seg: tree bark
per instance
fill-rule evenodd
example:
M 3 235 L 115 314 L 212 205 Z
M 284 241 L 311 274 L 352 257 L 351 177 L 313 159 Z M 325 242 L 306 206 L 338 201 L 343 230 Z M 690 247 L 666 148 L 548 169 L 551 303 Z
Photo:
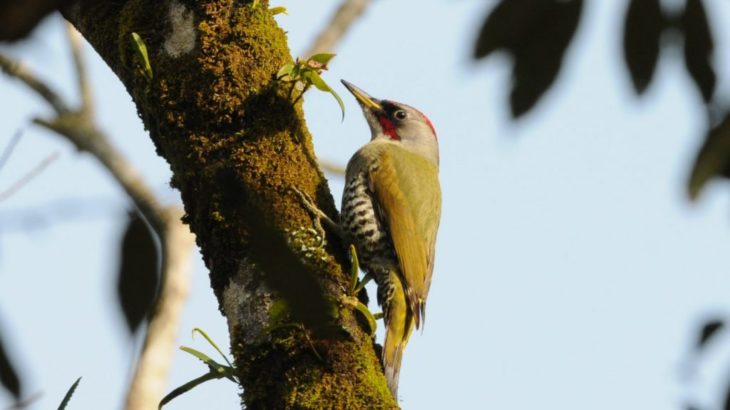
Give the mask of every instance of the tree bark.
M 106 1 L 81 0 L 63 13 L 81 32 L 126 86 L 160 155 L 168 161 L 173 172 L 172 185 L 180 190 L 186 213 L 184 219 L 196 235 L 221 311 L 228 321 L 232 351 L 242 388 L 242 405 L 250 409 L 311 408 L 394 408 L 398 406 L 387 388 L 373 340 L 359 316 L 343 301 L 349 289 L 346 255 L 341 242 L 329 232 L 321 243 L 311 216 L 292 191 L 293 187 L 312 196 L 319 207 L 332 216 L 337 213 L 325 179 L 319 170 L 297 96 L 290 84 L 277 82 L 275 76 L 280 67 L 291 60 L 284 32 L 278 27 L 265 1 L 209 0 L 204 1 L 150 0 Z M 145 58 L 132 41 L 133 31 L 142 38 L 148 51 Z M 152 73 L 144 68 L 147 58 Z

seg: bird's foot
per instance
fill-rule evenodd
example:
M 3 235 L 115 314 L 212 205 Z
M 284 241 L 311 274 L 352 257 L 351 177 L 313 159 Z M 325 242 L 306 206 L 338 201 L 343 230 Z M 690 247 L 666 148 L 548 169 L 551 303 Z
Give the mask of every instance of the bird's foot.
M 324 229 L 320 221 L 324 221 L 332 231 L 333 231 L 341 238 L 346 238 L 339 224 L 332 219 L 319 208 L 316 205 L 310 196 L 295 187 L 290 188 L 297 196 L 302 204 L 312 215 L 315 228 L 324 242 L 325 234 Z

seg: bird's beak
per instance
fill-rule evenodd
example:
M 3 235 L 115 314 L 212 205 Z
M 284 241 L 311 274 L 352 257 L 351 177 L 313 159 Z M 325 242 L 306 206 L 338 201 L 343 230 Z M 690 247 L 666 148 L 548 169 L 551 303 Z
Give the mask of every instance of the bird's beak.
M 372 97 L 359 88 L 352 84 L 344 80 L 341 80 L 342 84 L 351 92 L 361 106 L 365 109 L 376 111 L 383 110 L 379 100 Z

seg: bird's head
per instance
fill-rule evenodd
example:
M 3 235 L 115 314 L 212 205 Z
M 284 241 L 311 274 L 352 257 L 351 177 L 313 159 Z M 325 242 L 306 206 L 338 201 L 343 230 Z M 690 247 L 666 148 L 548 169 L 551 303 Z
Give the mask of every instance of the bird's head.
M 398 102 L 387 100 L 380 100 L 372 97 L 349 82 L 342 80 L 343 84 L 355 97 L 362 109 L 372 133 L 371 142 L 379 139 L 392 141 L 401 144 L 404 148 L 421 155 L 439 165 L 438 143 L 435 130 L 430 120 L 420 111 L 412 107 Z

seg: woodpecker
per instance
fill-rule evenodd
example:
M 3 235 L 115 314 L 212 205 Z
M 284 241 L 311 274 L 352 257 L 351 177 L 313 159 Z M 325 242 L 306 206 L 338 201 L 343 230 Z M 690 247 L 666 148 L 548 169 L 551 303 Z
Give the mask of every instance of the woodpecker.
M 378 286 L 377 299 L 383 310 L 386 331 L 382 354 L 384 369 L 390 391 L 397 397 L 398 378 L 403 351 L 414 327 L 421 328 L 425 318 L 425 306 L 433 271 L 435 244 L 441 209 L 441 194 L 438 176 L 439 164 L 438 142 L 433 125 L 423 113 L 407 105 L 392 101 L 375 99 L 349 82 L 341 81 L 354 96 L 360 105 L 371 132 L 371 140 L 358 150 L 348 162 L 341 209 L 341 228 L 347 238 L 356 247 L 362 269 L 374 278 Z

